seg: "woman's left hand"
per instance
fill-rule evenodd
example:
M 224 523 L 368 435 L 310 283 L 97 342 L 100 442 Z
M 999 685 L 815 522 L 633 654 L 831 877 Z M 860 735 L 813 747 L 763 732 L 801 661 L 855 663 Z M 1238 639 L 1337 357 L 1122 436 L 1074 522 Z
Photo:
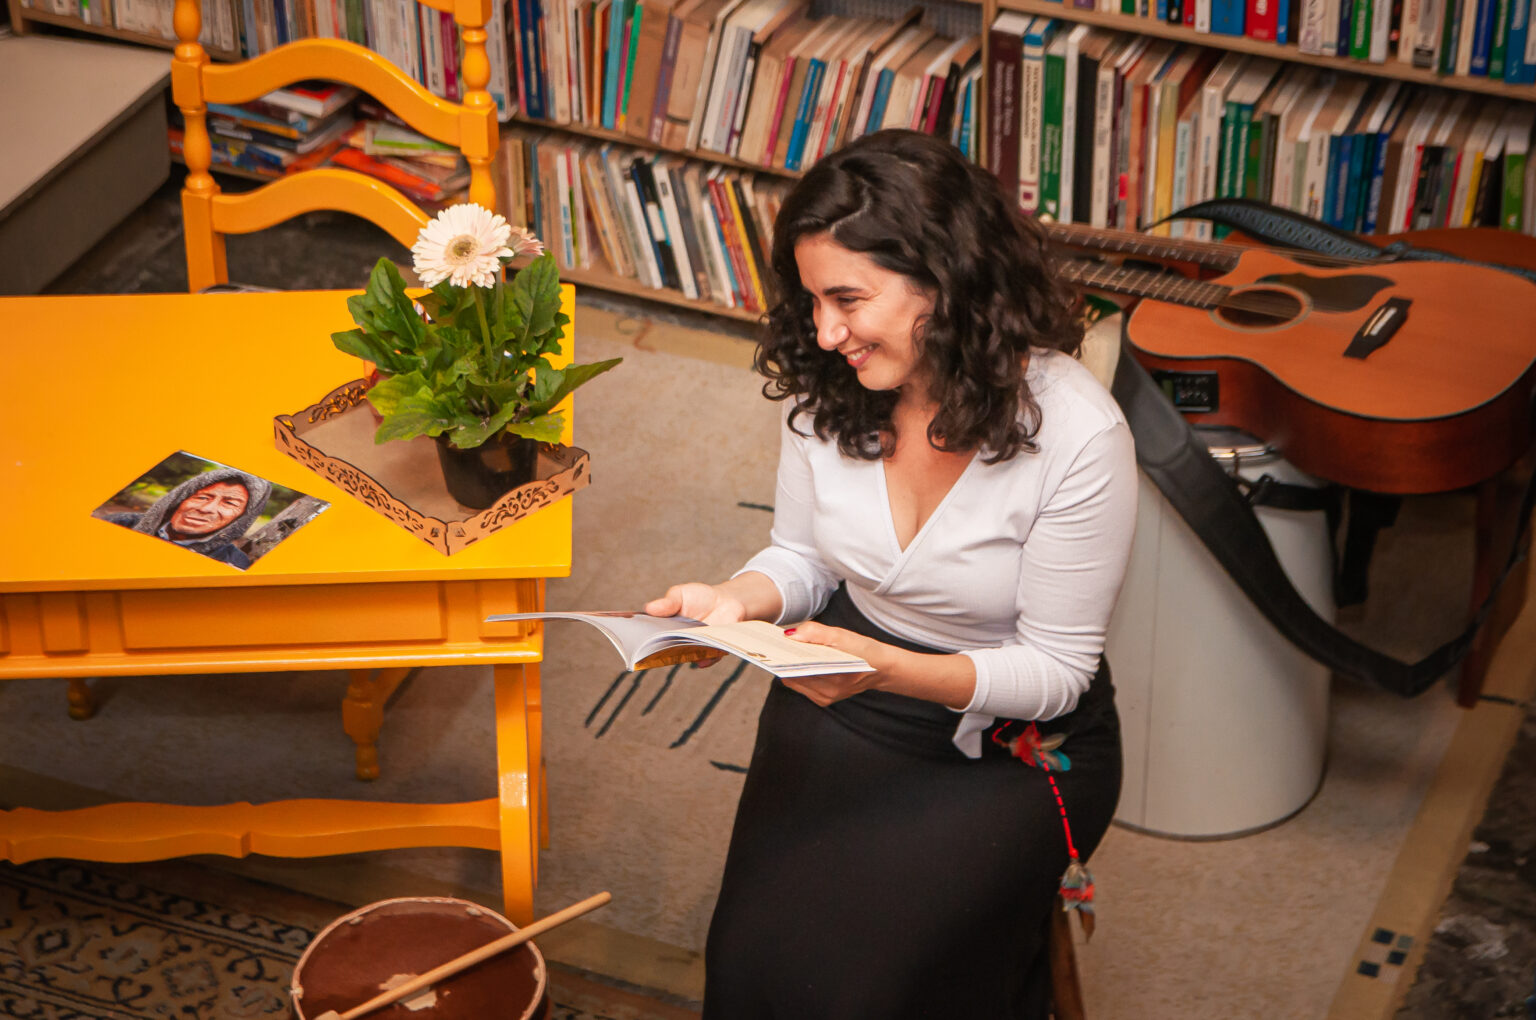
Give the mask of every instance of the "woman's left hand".
M 831 674 L 793 678 L 782 678 L 781 682 L 823 707 L 865 691 L 879 689 L 888 672 L 894 668 L 903 652 L 899 649 L 848 630 L 807 621 L 785 631 L 786 635 L 795 640 L 828 646 L 860 657 L 874 667 L 873 672 Z

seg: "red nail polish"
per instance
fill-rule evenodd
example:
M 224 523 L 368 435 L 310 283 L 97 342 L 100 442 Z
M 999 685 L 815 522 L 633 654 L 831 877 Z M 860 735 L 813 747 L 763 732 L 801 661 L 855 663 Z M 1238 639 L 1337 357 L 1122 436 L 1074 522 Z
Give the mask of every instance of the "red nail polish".
M 794 634 L 798 628 L 792 628 L 785 629 L 784 634 L 789 635 Z

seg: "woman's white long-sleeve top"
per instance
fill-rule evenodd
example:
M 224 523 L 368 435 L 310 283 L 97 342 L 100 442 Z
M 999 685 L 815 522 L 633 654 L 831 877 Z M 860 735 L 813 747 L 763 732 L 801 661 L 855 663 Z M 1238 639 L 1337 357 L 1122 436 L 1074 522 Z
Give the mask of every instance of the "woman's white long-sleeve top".
M 1118 404 L 1088 370 L 1066 354 L 1035 351 L 1025 378 L 1041 412 L 1036 449 L 993 464 L 974 458 L 906 548 L 899 545 L 891 515 L 883 463 L 843 457 L 835 442 L 783 428 L 771 544 L 741 568 L 769 576 L 784 600 L 778 623 L 804 621 L 819 612 L 844 580 L 853 603 L 870 621 L 894 635 L 943 651 L 965 654 L 975 663 L 976 689 L 957 727 L 955 742 L 967 755 L 979 756 L 982 730 L 996 718 L 1049 719 L 1072 711 L 1096 672 L 1111 614 L 1125 571 L 1135 522 L 1137 478 L 1132 439 Z M 810 431 L 809 416 L 799 416 L 796 429 Z

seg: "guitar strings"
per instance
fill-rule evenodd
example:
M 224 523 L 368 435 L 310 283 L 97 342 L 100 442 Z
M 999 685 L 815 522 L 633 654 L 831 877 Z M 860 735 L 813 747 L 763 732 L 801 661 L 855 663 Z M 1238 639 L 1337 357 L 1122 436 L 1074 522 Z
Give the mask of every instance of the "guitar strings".
M 1296 298 L 1271 291 L 1235 291 L 1227 285 L 1190 279 L 1148 270 L 1126 268 L 1084 259 L 1062 260 L 1061 267 L 1070 281 L 1079 284 L 1188 306 L 1246 312 L 1282 321 L 1293 319 L 1302 308 Z M 1217 299 L 1209 302 L 1198 295 L 1202 291 Z M 1166 292 L 1158 296 L 1147 292 L 1162 288 Z M 1173 292 L 1184 290 L 1184 294 L 1167 293 L 1171 287 Z
M 1212 268 L 1231 268 L 1219 264 L 1209 256 L 1223 256 L 1234 261 L 1243 253 L 1265 249 L 1263 245 L 1242 245 L 1226 242 L 1151 237 L 1143 234 L 1075 224 L 1043 223 L 1046 232 L 1053 240 L 1070 246 L 1118 253 L 1156 255 L 1159 248 L 1169 257 L 1183 257 L 1188 261 Z M 1278 252 L 1313 265 L 1348 268 L 1380 264 L 1378 260 L 1332 255 L 1296 249 L 1276 248 Z

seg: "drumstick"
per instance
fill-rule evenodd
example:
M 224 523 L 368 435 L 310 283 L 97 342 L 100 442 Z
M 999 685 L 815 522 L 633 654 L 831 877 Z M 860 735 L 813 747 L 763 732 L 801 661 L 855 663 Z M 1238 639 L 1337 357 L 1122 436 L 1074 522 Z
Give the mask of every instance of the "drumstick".
M 462 955 L 340 1014 L 333 1009 L 322 1013 L 314 1020 L 351 1020 L 408 996 L 497 954 L 521 944 L 546 931 L 608 903 L 611 899 L 611 893 L 604 891 L 530 924 L 525 927 Z

